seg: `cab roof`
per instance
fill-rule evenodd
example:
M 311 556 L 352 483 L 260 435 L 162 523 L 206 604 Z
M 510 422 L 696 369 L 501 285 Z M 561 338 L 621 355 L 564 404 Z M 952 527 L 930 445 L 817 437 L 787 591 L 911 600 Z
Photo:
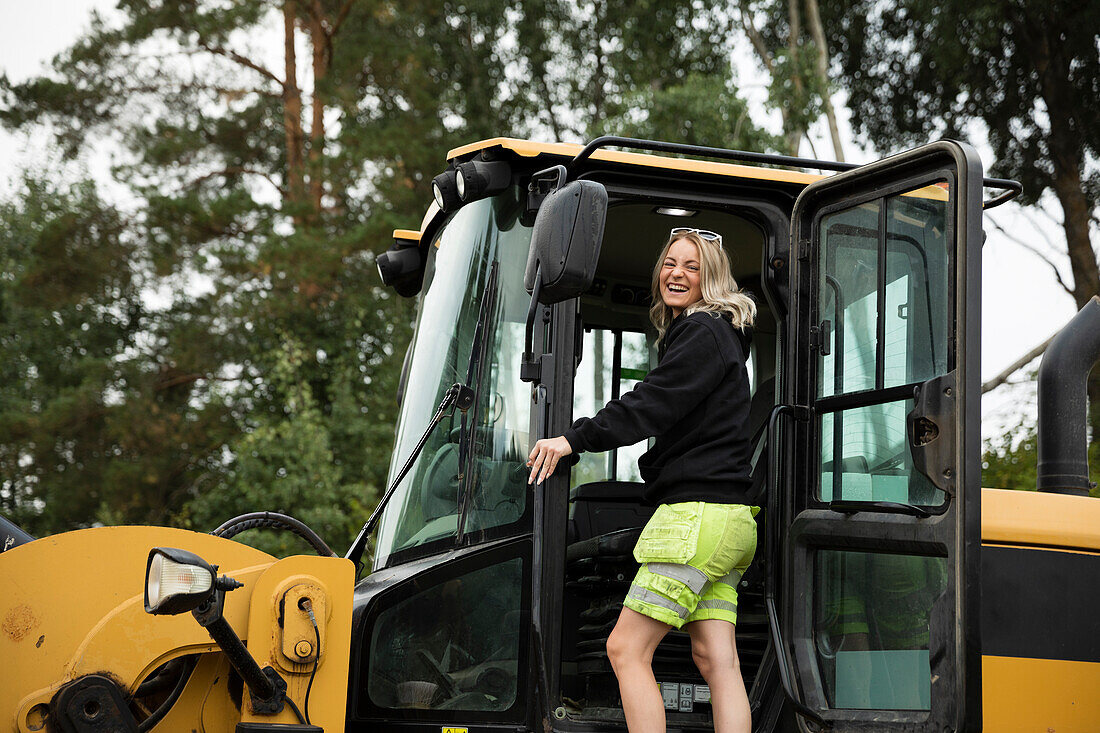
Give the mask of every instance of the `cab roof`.
M 818 174 L 811 174 L 798 171 L 673 157 L 652 154 L 615 151 L 602 148 L 591 154 L 591 159 L 639 167 L 701 173 L 727 177 L 807 185 L 826 176 Z M 498 137 L 475 142 L 453 149 L 447 155 L 448 161 L 465 160 L 481 152 L 495 148 L 503 149 L 519 157 L 551 156 L 570 160 L 584 149 L 583 145 L 575 143 L 546 143 L 503 137 Z

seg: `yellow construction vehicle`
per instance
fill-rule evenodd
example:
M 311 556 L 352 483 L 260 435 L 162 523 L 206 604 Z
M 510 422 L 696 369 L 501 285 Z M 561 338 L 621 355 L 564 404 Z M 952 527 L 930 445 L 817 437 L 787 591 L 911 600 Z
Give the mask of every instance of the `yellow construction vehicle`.
M 944 141 L 861 166 L 621 138 L 602 138 L 584 147 L 499 138 L 452 150 L 419 230 L 399 230 L 378 264 L 383 281 L 403 296 L 420 298 L 416 332 L 403 366 L 389 490 L 343 558 L 292 518 L 262 512 L 231 520 L 210 535 L 151 527 L 102 527 L 33 540 L 1 521 L 0 731 L 557 731 L 573 733 L 626 730 L 604 644 L 635 568 L 630 549 L 648 515 L 635 462 L 646 443 L 589 456 L 531 488 L 524 461 L 535 439 L 554 435 L 641 381 L 657 357 L 648 323 L 651 267 L 671 228 L 682 225 L 722 232 L 739 283 L 757 298 L 759 314 L 750 358 L 755 487 L 761 506 L 761 551 L 739 588 L 738 645 L 757 731 L 1100 731 L 1100 623 L 1090 604 L 1100 583 L 1100 503 L 1090 499 L 1085 447 L 1085 377 L 1100 353 L 1100 299 L 1088 304 L 1050 349 L 1040 377 L 1040 492 L 981 489 L 979 436 L 982 212 L 1020 191 L 1014 182 L 984 178 L 978 155 L 966 144 Z M 710 692 L 694 668 L 686 636 L 676 632 L 660 644 L 654 663 L 671 731 L 711 730 Z M 232 539 L 255 526 L 282 527 L 311 541 L 318 554 L 277 560 Z

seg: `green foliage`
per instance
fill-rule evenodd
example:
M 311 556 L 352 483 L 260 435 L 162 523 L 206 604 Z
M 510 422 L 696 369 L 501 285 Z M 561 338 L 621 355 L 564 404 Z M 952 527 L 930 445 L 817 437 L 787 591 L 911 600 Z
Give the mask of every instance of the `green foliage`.
M 867 0 L 823 4 L 822 8 L 842 69 L 855 124 L 882 150 L 921 143 L 935 136 L 966 138 L 967 124 L 979 119 L 987 126 L 996 159 L 994 173 L 1023 181 L 1026 201 L 1035 201 L 1052 183 L 1053 157 L 1061 155 L 1100 154 L 1100 95 L 1096 94 L 1095 81 L 1100 75 L 1100 55 L 1096 43 L 1096 30 L 1100 25 L 1100 5 L 1078 0 L 1006 2 L 1002 0 L 904 0 L 887 6 Z M 1073 131 L 1073 139 L 1058 143 L 1056 133 L 1062 119 Z M 1095 187 L 1100 171 L 1092 171 L 1089 186 Z
M 301 344 L 289 336 L 274 356 L 270 379 L 274 400 L 282 405 L 281 413 L 265 413 L 229 446 L 235 457 L 218 489 L 198 496 L 189 506 L 191 524 L 196 528 L 209 531 L 231 517 L 253 511 L 275 511 L 299 518 L 336 549 L 348 548 L 377 498 L 366 483 L 356 480 L 354 471 L 345 476 L 344 466 L 336 461 L 332 431 L 340 419 L 348 415 L 350 404 L 339 405 L 330 419 L 323 415 L 303 372 L 303 367 L 310 361 Z M 257 531 L 240 539 L 278 557 L 303 551 L 299 539 L 287 532 Z
M 988 442 L 982 456 L 982 486 L 988 488 L 1035 490 L 1037 479 L 1037 438 L 1035 426 L 1020 424 L 1003 435 L 999 436 Z
M 772 106 L 787 110 L 786 127 L 793 130 L 805 130 L 824 114 L 823 98 L 830 91 L 818 76 L 814 67 L 814 55 L 816 51 L 812 41 L 804 40 L 799 43 L 797 54 L 792 57 L 789 47 L 776 51 L 774 69 L 770 76 L 769 99 Z
M 108 138 L 120 148 L 113 176 L 131 192 L 125 216 L 102 202 L 91 185 L 69 189 L 30 185 L 0 209 L 4 222 L 0 338 L 8 355 L 0 388 L 0 509 L 39 534 L 104 522 L 168 523 L 208 531 L 235 513 L 267 509 L 297 514 L 341 551 L 372 507 L 384 483 L 393 439 L 396 382 L 411 329 L 412 305 L 380 286 L 373 257 L 389 246 L 391 229 L 415 227 L 431 199 L 430 182 L 453 146 L 500 135 L 577 139 L 612 129 L 697 143 L 766 149 L 774 142 L 752 124 L 729 73 L 730 23 L 723 9 L 675 1 L 477 0 L 462 3 L 382 0 L 298 2 L 291 32 L 297 34 L 296 85 L 285 84 L 287 60 L 261 45 L 283 37 L 284 5 L 273 0 L 181 3 L 123 0 L 116 26 L 97 20 L 85 35 L 55 59 L 48 75 L 19 83 L 0 77 L 0 123 L 16 129 L 47 123 L 63 154 L 74 156 Z M 285 536 L 257 535 L 256 543 L 276 553 L 290 552 Z M 314 103 L 325 127 L 314 129 Z M 320 27 L 319 58 L 310 52 Z
M 690 144 L 718 146 L 754 151 L 777 149 L 782 145 L 776 137 L 755 126 L 750 117 L 747 104 L 738 95 L 729 76 L 719 74 L 709 75 L 691 74 L 680 83 L 661 89 L 644 88 L 625 97 L 627 109 L 645 110 L 644 116 L 635 121 L 625 120 L 609 123 L 612 133 L 633 137 L 674 140 Z
M 1038 441 L 1036 424 L 1021 422 L 1002 435 L 988 442 L 982 457 L 982 487 L 1026 490 L 1036 490 L 1037 483 Z M 1100 482 L 1100 442 L 1094 441 L 1089 445 L 1088 460 L 1090 480 L 1095 484 Z M 1100 497 L 1100 489 L 1094 487 L 1090 493 L 1094 497 Z
M 156 325 L 139 292 L 146 269 L 142 253 L 131 238 L 125 217 L 100 199 L 92 185 L 54 186 L 28 178 L 15 201 L 0 205 L 0 214 L 6 225 L 0 235 L 3 287 L 0 293 L 0 344 L 6 355 L 0 387 L 0 507 L 32 533 L 56 531 L 124 517 L 129 521 L 170 522 L 188 485 L 204 472 L 224 431 L 225 412 L 216 402 L 193 403 L 194 381 L 188 372 L 156 357 L 157 347 L 148 345 L 148 334 Z

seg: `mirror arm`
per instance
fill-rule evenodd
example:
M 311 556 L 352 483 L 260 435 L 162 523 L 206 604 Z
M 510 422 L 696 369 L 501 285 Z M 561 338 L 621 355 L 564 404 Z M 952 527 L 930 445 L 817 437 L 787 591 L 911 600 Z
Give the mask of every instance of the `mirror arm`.
M 525 326 L 525 348 L 521 359 L 520 378 L 523 382 L 538 383 L 541 379 L 541 358 L 536 358 L 534 351 L 533 337 L 534 323 L 538 308 L 542 282 L 542 263 L 537 263 L 532 293 Z

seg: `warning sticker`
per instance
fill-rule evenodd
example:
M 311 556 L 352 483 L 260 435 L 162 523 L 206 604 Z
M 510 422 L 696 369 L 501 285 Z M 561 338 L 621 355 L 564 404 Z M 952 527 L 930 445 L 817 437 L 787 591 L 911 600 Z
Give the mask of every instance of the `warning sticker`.
M 679 711 L 688 713 L 693 712 L 694 708 L 693 691 L 693 685 L 690 683 L 681 683 L 679 686 Z
M 660 687 L 664 704 L 665 710 L 679 710 L 679 687 L 678 683 L 661 682 Z

